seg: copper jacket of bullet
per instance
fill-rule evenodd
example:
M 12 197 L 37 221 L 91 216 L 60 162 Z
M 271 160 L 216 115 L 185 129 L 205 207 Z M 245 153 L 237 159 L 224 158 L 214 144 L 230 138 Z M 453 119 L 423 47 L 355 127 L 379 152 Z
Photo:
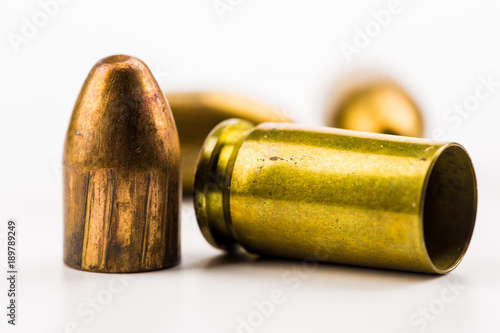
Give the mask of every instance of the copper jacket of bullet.
M 197 160 L 201 147 L 205 139 L 212 129 L 223 120 L 234 118 L 239 118 L 247 120 L 255 124 L 259 124 L 263 122 L 291 122 L 291 120 L 279 111 L 269 106 L 244 97 L 222 92 L 180 92 L 176 93 L 165 93 L 171 108 L 179 133 L 181 148 L 183 176 L 183 189 L 185 195 L 191 195 L 193 190 L 194 176 Z
M 207 240 L 216 247 L 229 250 L 239 245 L 253 253 L 291 258 L 440 274 L 447 273 L 457 266 L 467 249 L 474 227 L 477 201 L 475 173 L 470 158 L 463 147 L 455 143 L 446 143 L 414 138 L 358 132 L 338 129 L 306 127 L 294 124 L 264 123 L 257 126 L 242 120 L 233 119 L 221 123 L 208 136 L 200 154 L 195 181 L 195 208 L 200 229 Z
M 66 136 L 63 161 L 64 187 L 64 261 L 68 266 L 82 270 L 100 272 L 136 272 L 160 269 L 175 265 L 180 261 L 179 229 L 180 179 L 180 148 L 176 127 L 170 110 L 164 96 L 148 68 L 143 62 L 132 57 L 119 55 L 102 59 L 93 67 L 86 80 L 77 99 Z

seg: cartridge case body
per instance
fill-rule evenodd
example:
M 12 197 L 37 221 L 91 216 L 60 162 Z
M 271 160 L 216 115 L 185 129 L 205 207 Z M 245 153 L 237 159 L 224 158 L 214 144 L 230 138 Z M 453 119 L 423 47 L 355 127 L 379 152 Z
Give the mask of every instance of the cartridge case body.
M 180 259 L 179 229 L 180 181 L 180 150 L 177 132 L 170 110 L 160 89 L 146 65 L 139 60 L 128 56 L 112 56 L 99 61 L 90 72 L 77 100 L 70 122 L 66 137 L 63 162 L 64 182 L 64 262 L 72 268 L 97 272 L 136 272 L 160 269 L 176 265 Z
M 176 93 L 165 93 L 171 108 L 178 129 L 181 147 L 183 178 L 183 189 L 185 195 L 191 195 L 193 190 L 194 176 L 197 160 L 201 147 L 205 139 L 212 129 L 223 120 L 234 118 L 244 119 L 258 125 L 263 122 L 291 122 L 291 120 L 279 111 L 269 106 L 241 96 L 220 92 L 180 92 Z
M 472 164 L 465 150 L 458 144 L 437 142 L 421 139 L 357 132 L 330 128 L 309 128 L 292 124 L 265 123 L 256 127 L 241 120 L 229 120 L 216 127 L 206 140 L 200 156 L 195 183 L 195 208 L 202 233 L 211 244 L 222 249 L 232 249 L 238 244 L 248 251 L 259 254 L 428 273 L 445 273 L 457 266 L 466 250 L 473 230 L 476 211 L 476 181 Z

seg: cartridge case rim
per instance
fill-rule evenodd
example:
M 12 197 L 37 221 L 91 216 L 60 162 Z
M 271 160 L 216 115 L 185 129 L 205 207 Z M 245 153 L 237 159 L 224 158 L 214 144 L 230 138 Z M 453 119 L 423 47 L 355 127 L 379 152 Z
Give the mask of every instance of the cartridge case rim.
M 200 152 L 196 169 L 193 194 L 196 217 L 201 231 L 206 240 L 213 246 L 220 249 L 231 251 L 235 249 L 238 245 L 233 233 L 229 211 L 229 194 L 232 170 L 238 150 L 245 138 L 256 125 L 248 121 L 239 119 L 229 119 L 222 122 L 213 129 L 207 137 Z M 220 151 L 225 148 L 225 152 Z

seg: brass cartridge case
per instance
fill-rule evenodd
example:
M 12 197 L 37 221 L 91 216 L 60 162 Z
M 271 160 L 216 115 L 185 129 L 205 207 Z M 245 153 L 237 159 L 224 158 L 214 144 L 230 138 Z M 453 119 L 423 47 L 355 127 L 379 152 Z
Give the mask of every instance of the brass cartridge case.
M 201 231 L 209 243 L 218 248 L 229 250 L 234 249 L 238 244 L 248 251 L 259 254 L 399 270 L 442 274 L 450 271 L 458 265 L 467 249 L 474 227 L 477 202 L 475 171 L 467 152 L 460 144 L 437 142 L 423 139 L 359 132 L 329 128 L 310 128 L 294 124 L 264 123 L 257 126 L 242 120 L 232 119 L 219 124 L 207 138 L 200 154 L 196 175 L 194 195 L 196 214 Z
M 183 189 L 185 195 L 191 195 L 193 188 L 195 170 L 198 156 L 202 145 L 205 139 L 212 129 L 223 120 L 234 118 L 238 118 L 247 120 L 255 124 L 259 124 L 263 122 L 291 122 L 291 120 L 279 111 L 269 106 L 241 96 L 220 92 L 179 92 L 165 94 L 172 110 L 179 134 L 181 147 L 183 178 Z
M 91 70 L 82 88 L 75 105 L 66 136 L 63 161 L 64 185 L 64 263 L 73 268 L 96 272 L 136 272 L 160 269 L 176 265 L 180 259 L 179 226 L 179 214 L 181 190 L 180 147 L 174 120 L 164 96 L 146 65 L 138 59 L 126 56 L 112 56 L 100 60 Z
M 424 133 L 424 123 L 420 109 L 407 92 L 395 81 L 379 74 L 363 72 L 351 75 L 340 81 L 334 89 L 335 95 L 328 108 L 325 120 L 326 126 L 360 131 L 416 137 L 422 137 Z

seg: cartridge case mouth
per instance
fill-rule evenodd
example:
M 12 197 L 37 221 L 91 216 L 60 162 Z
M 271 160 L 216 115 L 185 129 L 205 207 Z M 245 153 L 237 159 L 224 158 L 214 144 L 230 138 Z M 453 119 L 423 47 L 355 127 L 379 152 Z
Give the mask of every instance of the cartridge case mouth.
M 421 213 L 423 233 L 423 239 L 428 256 L 435 273 L 443 274 L 451 271 L 460 263 L 468 247 L 474 229 L 477 206 L 477 184 L 473 165 L 467 152 L 463 147 L 455 143 L 451 143 L 443 148 L 429 169 L 424 186 Z
M 255 126 L 250 122 L 238 119 L 229 119 L 221 123 L 212 130 L 206 139 L 200 152 L 196 169 L 193 193 L 194 203 L 197 220 L 201 231 L 208 242 L 214 247 L 230 251 L 237 247 L 237 242 L 232 228 L 229 207 L 229 198 L 231 178 L 235 160 L 242 142 Z

